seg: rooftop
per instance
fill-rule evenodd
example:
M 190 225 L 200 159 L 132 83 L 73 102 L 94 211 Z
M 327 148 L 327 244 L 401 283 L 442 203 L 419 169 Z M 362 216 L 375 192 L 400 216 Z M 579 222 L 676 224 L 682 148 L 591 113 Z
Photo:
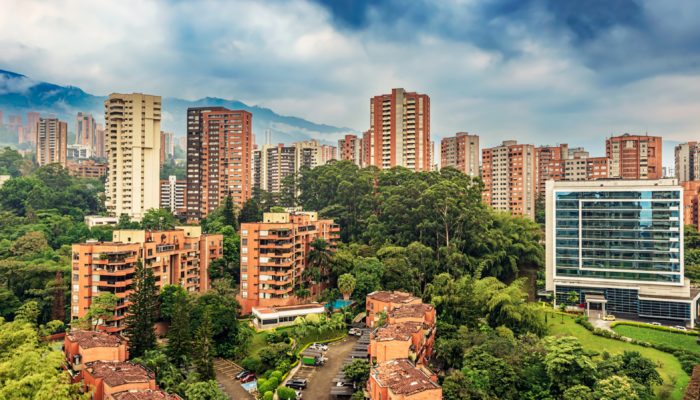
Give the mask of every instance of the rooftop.
M 125 391 L 116 393 L 111 396 L 115 400 L 178 400 L 182 399 L 178 396 L 173 394 L 169 394 L 161 390 L 147 390 L 141 390 Z
M 431 380 L 425 372 L 415 367 L 411 362 L 406 359 L 395 359 L 379 363 L 376 367 L 372 368 L 371 374 L 379 385 L 383 387 L 388 387 L 394 394 L 411 395 L 425 391 L 439 388 L 439 385 Z
M 392 318 L 404 318 L 411 317 L 420 318 L 424 317 L 427 312 L 431 311 L 434 307 L 429 304 L 419 303 L 421 304 L 413 304 L 403 305 L 390 311 L 388 316 Z
M 410 339 L 413 334 L 422 330 L 423 324 L 419 322 L 402 322 L 404 323 L 392 324 L 387 325 L 376 330 L 373 335 L 373 338 L 378 341 L 382 341 L 401 340 L 405 341 Z
M 411 294 L 409 293 L 397 291 L 376 291 L 367 295 L 367 298 L 370 299 L 384 302 L 399 303 L 404 303 L 406 304 L 419 299 Z
M 84 348 L 107 347 L 118 347 L 126 341 L 119 336 L 100 331 L 86 331 L 80 330 L 78 331 L 73 331 L 68 333 L 67 336 L 70 341 L 78 343 L 80 347 Z
M 311 310 L 325 307 L 324 305 L 319 303 L 311 303 L 307 304 L 288 306 L 266 307 L 254 307 L 257 313 L 262 314 L 269 314 L 287 311 L 294 311 Z
M 94 362 L 86 363 L 86 370 L 92 375 L 97 378 L 102 378 L 106 384 L 112 387 L 118 386 L 131 383 L 140 383 L 148 381 L 155 378 L 155 374 L 141 366 L 132 362 L 116 362 L 96 361 Z

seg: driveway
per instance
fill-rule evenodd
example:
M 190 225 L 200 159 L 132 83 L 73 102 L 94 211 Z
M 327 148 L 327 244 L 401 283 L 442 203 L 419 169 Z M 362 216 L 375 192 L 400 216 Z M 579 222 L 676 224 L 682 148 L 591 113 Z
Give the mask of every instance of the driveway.
M 317 400 L 330 399 L 330 390 L 333 384 L 332 380 L 337 374 L 342 366 L 343 361 L 350 352 L 358 339 L 354 336 L 349 336 L 339 341 L 328 344 L 329 348 L 325 355 L 328 359 L 324 366 L 314 367 L 303 367 L 296 373 L 301 373 L 305 375 L 309 375 L 309 383 L 307 387 L 303 392 L 303 399 Z M 313 369 L 314 371 L 310 373 L 306 369 Z
M 254 400 L 254 397 L 244 390 L 240 384 L 240 382 L 235 379 L 235 375 L 242 370 L 241 367 L 229 360 L 216 358 L 214 362 L 214 366 L 216 375 L 216 379 L 219 385 L 230 399 L 239 400 Z

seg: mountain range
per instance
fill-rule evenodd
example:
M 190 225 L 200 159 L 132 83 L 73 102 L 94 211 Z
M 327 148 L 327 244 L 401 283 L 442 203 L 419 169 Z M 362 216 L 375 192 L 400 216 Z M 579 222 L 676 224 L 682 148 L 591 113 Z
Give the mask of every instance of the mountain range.
M 241 109 L 253 113 L 253 131 L 259 144 L 264 142 L 265 132 L 270 131 L 272 143 L 289 143 L 313 138 L 327 144 L 335 144 L 338 138 L 347 133 L 357 133 L 354 129 L 315 123 L 298 117 L 281 115 L 268 108 L 248 105 L 240 101 L 209 97 L 196 100 L 191 100 L 169 97 L 164 97 L 162 101 L 163 113 L 162 130 L 175 133 L 176 137 L 184 137 L 186 129 L 186 111 L 188 107 L 205 106 L 220 106 L 232 109 Z M 107 97 L 88 93 L 79 88 L 38 81 L 21 74 L 0 69 L 0 109 L 4 114 L 6 120 L 8 115 L 22 115 L 26 124 L 26 112 L 35 111 L 48 115 L 54 115 L 68 123 L 71 132 L 75 124 L 75 116 L 79 111 L 92 113 L 97 121 L 103 122 L 104 107 L 103 103 Z

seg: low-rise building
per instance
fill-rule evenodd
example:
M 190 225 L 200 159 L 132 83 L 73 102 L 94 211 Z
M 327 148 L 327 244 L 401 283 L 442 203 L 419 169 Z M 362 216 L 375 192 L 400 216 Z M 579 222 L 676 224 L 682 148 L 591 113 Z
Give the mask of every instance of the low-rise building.
M 416 366 L 406 359 L 396 359 L 378 363 L 370 369 L 370 376 L 367 385 L 367 389 L 372 400 L 383 400 L 387 399 L 396 400 L 438 400 L 442 398 L 442 389 L 437 382 L 437 377 L 424 367 Z
M 92 400 L 109 400 L 114 399 L 114 395 L 120 392 L 140 390 L 157 390 L 155 374 L 142 366 L 131 362 L 120 362 L 97 361 L 86 363 L 82 373 L 83 377 L 83 384 L 86 391 L 92 390 Z
M 153 390 L 150 389 L 146 390 L 132 390 L 120 392 L 116 393 L 111 396 L 113 400 L 181 400 L 181 397 L 175 394 L 170 394 L 161 390 Z
M 382 362 L 394 359 L 406 358 L 418 363 L 424 363 L 429 359 L 432 352 L 432 345 L 434 342 L 434 330 L 420 322 L 402 322 L 404 323 L 391 324 L 381 327 L 370 334 L 369 356 L 372 362 Z
M 291 306 L 269 307 L 252 307 L 253 323 L 258 329 L 268 329 L 292 325 L 297 317 L 303 317 L 314 314 L 321 315 L 325 313 L 326 309 L 323 304 L 315 303 Z
M 86 178 L 101 178 L 107 175 L 108 167 L 107 163 L 97 161 L 89 159 L 85 160 L 71 161 L 67 162 L 67 168 L 73 177 L 74 176 Z
M 119 218 L 115 217 L 103 216 L 92 215 L 90 216 L 85 216 L 84 221 L 87 226 L 91 229 L 96 226 L 113 226 L 118 224 Z
M 436 312 L 435 307 L 429 304 L 419 303 L 413 304 L 403 305 L 388 312 L 387 322 L 390 324 L 397 324 L 407 322 L 417 322 L 425 324 L 429 326 L 435 326 L 436 322 Z
M 66 333 L 64 340 L 64 353 L 69 367 L 72 371 L 77 372 L 81 370 L 88 363 L 99 361 L 116 361 L 123 362 L 128 360 L 128 347 L 126 339 L 120 336 L 101 331 L 92 331 L 78 330 Z
M 413 304 L 421 304 L 422 302 L 420 298 L 416 297 L 409 293 L 397 291 L 376 291 L 367 295 L 366 300 L 366 325 L 369 327 L 374 327 L 376 322 L 378 319 L 378 313 L 383 312 L 388 314 L 392 310 L 401 306 Z
M 160 287 L 170 284 L 182 285 L 188 292 L 204 292 L 210 288 L 209 271 L 210 262 L 223 256 L 223 236 L 219 234 L 202 234 L 201 227 L 186 226 L 164 231 L 132 230 L 114 230 L 112 242 L 99 242 L 92 240 L 72 246 L 72 269 L 71 318 L 74 320 L 84 316 L 88 311 L 94 297 L 103 292 L 113 293 L 119 298 L 114 317 L 104 325 L 106 330 L 111 332 L 123 330 L 133 282 L 134 272 L 138 262 L 153 271 L 156 283 Z

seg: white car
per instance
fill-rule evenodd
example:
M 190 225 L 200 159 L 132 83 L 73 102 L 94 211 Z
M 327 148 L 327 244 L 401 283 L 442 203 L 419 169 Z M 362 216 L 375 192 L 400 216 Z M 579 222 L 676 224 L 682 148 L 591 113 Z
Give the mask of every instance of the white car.
M 687 331 L 686 327 L 684 326 L 680 326 L 681 325 L 677 326 L 675 326 L 672 328 L 682 331 Z
M 657 326 L 662 326 L 662 324 L 658 322 L 651 322 L 650 325 Z
M 322 351 L 326 351 L 328 350 L 328 346 L 324 344 L 314 343 L 309 348 L 318 350 Z

